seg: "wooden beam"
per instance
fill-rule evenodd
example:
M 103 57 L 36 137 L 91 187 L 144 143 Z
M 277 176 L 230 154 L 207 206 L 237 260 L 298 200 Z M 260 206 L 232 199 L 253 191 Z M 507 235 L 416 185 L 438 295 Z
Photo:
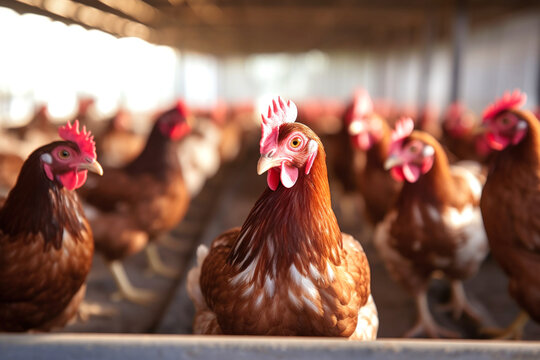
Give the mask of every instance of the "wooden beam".
M 277 6 L 237 6 L 219 7 L 222 16 L 216 18 L 212 23 L 202 22 L 192 9 L 185 7 L 176 8 L 171 11 L 171 16 L 175 18 L 178 24 L 186 25 L 193 25 L 206 24 L 216 26 L 244 26 L 265 27 L 272 26 L 277 28 L 282 26 L 302 24 L 307 22 L 316 25 L 328 26 L 334 24 L 353 24 L 365 21 L 371 23 L 378 22 L 391 23 L 404 23 L 419 22 L 423 20 L 424 14 L 421 9 L 403 7 L 389 8 L 377 6 L 366 7 L 354 6 L 327 6 L 293 7 L 276 5 Z
M 165 15 L 158 9 L 157 9 L 143 1 L 139 0 L 96 0 L 109 7 L 117 10 L 123 13 L 144 24 L 155 26 L 160 24 L 164 19 Z
M 147 26 L 140 23 L 129 20 L 114 14 L 109 13 L 87 5 L 66 0 L 15 0 L 15 1 L 41 10 L 59 17 L 64 18 L 91 28 L 95 28 L 115 35 L 138 37 L 148 41 L 156 40 L 154 30 Z

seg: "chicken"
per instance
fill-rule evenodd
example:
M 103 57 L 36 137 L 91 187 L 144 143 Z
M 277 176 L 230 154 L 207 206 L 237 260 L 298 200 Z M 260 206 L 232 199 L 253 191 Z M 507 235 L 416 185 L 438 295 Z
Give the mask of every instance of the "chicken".
M 94 112 L 96 103 L 95 99 L 91 97 L 85 96 L 81 96 L 83 97 L 79 97 L 77 109 L 75 115 L 75 119 L 78 119 L 81 124 L 93 130 L 95 128 L 99 128 L 99 125 L 95 124 L 97 123 Z
M 202 189 L 207 179 L 215 175 L 219 169 L 221 162 L 219 150 L 222 134 L 219 128 L 211 119 L 205 118 L 197 118 L 191 133 L 182 143 L 178 148 L 178 155 L 182 170 L 184 179 L 190 195 L 192 197 L 196 196 Z
M 392 207 L 401 188 L 401 183 L 393 179 L 391 175 L 383 167 L 390 148 L 391 138 L 391 129 L 386 121 L 373 112 L 373 104 L 368 93 L 364 91 L 355 100 L 351 118 L 348 128 L 349 134 L 353 148 L 357 151 L 365 153 L 366 161 L 363 169 L 356 172 L 358 184 L 358 189 L 364 200 L 366 209 L 365 214 L 372 224 L 376 224 L 382 220 L 388 211 Z
M 350 123 L 354 116 L 355 103 L 361 102 L 361 94 L 357 93 L 354 98 L 344 111 L 342 118 L 342 126 L 339 132 L 335 135 L 331 141 L 332 153 L 331 163 L 335 177 L 341 185 L 343 191 L 346 195 L 358 191 L 358 185 L 357 176 L 363 167 L 364 159 L 355 158 L 355 154 L 348 130 Z
M 102 178 L 90 178 L 87 187 L 83 188 L 80 193 L 84 200 L 85 209 L 94 232 L 96 251 L 103 255 L 116 281 L 122 296 L 126 299 L 143 305 L 155 299 L 155 294 L 133 287 L 126 276 L 121 261 L 128 256 L 145 249 L 151 269 L 164 276 L 176 277 L 176 272 L 162 263 L 153 241 L 165 235 L 180 222 L 187 210 L 190 199 L 184 182 L 177 155 L 176 143 L 189 132 L 190 128 L 186 121 L 188 117 L 187 107 L 180 101 L 177 105 L 157 118 L 144 148 L 138 157 L 120 169 L 107 168 Z
M 65 141 L 56 141 L 35 150 L 24 163 L 16 184 L 0 209 L 0 331 L 48 330 L 65 325 L 76 314 L 79 304 L 84 296 L 86 279 L 91 267 L 94 246 L 91 229 L 74 190 L 85 184 L 88 169 L 102 175 L 102 170 L 96 159 L 95 145 L 90 133 L 85 131 L 79 132 L 77 122 L 72 127 L 69 123 L 58 131 Z
M 100 163 L 106 166 L 117 167 L 123 166 L 134 159 L 141 151 L 144 145 L 144 138 L 131 130 L 131 115 L 126 109 L 120 109 L 112 118 L 107 121 L 106 127 L 97 139 L 98 149 L 100 156 Z
M 0 198 L 6 195 L 16 183 L 17 177 L 24 162 L 22 158 L 15 154 L 7 153 L 0 153 Z
M 437 139 L 441 139 L 442 133 L 441 125 L 438 120 L 439 116 L 438 110 L 434 107 L 426 104 L 418 111 L 417 122 L 417 128 L 429 134 Z
M 390 275 L 415 297 L 418 314 L 418 322 L 405 336 L 414 336 L 423 332 L 432 337 L 446 336 L 455 338 L 457 334 L 438 326 L 433 319 L 429 310 L 426 294 L 430 278 L 435 271 L 439 271 L 451 281 L 452 295 L 450 306 L 456 318 L 464 312 L 474 320 L 483 321 L 478 311 L 469 304 L 461 282 L 475 274 L 488 252 L 487 240 L 483 228 L 479 205 L 482 183 L 475 175 L 465 167 L 449 166 L 447 156 L 439 143 L 430 135 L 421 131 L 413 131 L 413 121 L 409 118 L 402 118 L 396 125 L 396 129 L 392 136 L 392 146 L 385 166 L 397 180 L 405 182 L 394 207 L 377 227 L 375 237 L 375 245 Z
M 450 105 L 443 119 L 443 143 L 447 148 L 451 154 L 456 156 L 460 160 L 474 160 L 482 163 L 486 163 L 490 154 L 492 151 L 488 146 L 484 136 L 480 131 L 477 131 L 477 125 L 478 121 L 474 114 L 468 110 L 460 103 L 455 103 Z
M 503 337 L 519 337 L 529 317 L 540 323 L 540 280 L 537 276 L 540 270 L 540 125 L 533 113 L 519 109 L 526 101 L 526 94 L 516 91 L 511 94 L 507 94 L 486 109 L 483 115 L 483 121 L 489 146 L 495 153 L 481 198 L 481 207 L 483 219 L 493 257 L 501 266 L 509 278 L 509 292 L 521 308 L 523 312 L 507 330 L 499 335 Z
M 37 110 L 32 118 L 29 123 L 23 126 L 8 129 L 7 132 L 13 135 L 21 140 L 27 140 L 33 136 L 32 132 L 36 131 L 42 133 L 45 138 L 52 138 L 56 137 L 57 133 L 56 127 L 51 123 L 48 111 L 47 105 L 41 105 Z
M 37 148 L 53 141 L 57 138 L 57 128 L 51 121 L 48 113 L 48 109 L 46 105 L 41 105 L 36 111 L 33 117 L 26 125 L 22 126 L 9 128 L 0 134 L 0 152 L 14 154 L 24 159 Z
M 195 304 L 194 333 L 202 334 L 340 336 L 355 339 L 375 339 L 378 326 L 377 311 L 370 293 L 370 271 L 368 261 L 360 244 L 349 235 L 341 233 L 335 216 L 331 208 L 324 149 L 317 135 L 308 127 L 295 121 L 297 112 L 295 104 L 278 98 L 269 108 L 268 117 L 263 116 L 261 145 L 261 157 L 256 169 L 259 174 L 267 173 L 268 187 L 256 203 L 242 227 L 229 230 L 215 239 L 209 250 L 202 244 L 197 251 L 198 265 L 188 273 L 188 292 Z

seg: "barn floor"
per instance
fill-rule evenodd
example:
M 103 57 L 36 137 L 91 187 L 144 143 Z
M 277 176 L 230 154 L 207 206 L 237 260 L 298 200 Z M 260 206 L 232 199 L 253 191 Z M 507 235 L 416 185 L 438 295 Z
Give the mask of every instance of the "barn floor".
M 159 247 L 165 263 L 178 268 L 178 276 L 173 280 L 150 274 L 146 271 L 146 259 L 144 254 L 138 254 L 128 259 L 125 263 L 127 274 L 135 285 L 154 291 L 159 294 L 159 300 L 148 306 L 142 306 L 122 301 L 112 300 L 111 296 L 116 288 L 113 280 L 100 256 L 96 255 L 89 279 L 86 301 L 91 305 L 97 305 L 106 310 L 113 310 L 113 315 L 94 315 L 85 321 L 79 320 L 61 331 L 65 332 L 190 334 L 193 308 L 185 290 L 185 280 L 188 269 L 192 267 L 196 247 L 201 243 L 208 244 L 221 232 L 231 227 L 241 225 L 256 200 L 266 185 L 265 176 L 258 176 L 255 172 L 258 152 L 254 147 L 241 154 L 235 162 L 223 166 L 216 176 L 208 181 L 203 192 L 194 199 L 185 220 L 170 235 L 181 244 L 180 249 L 172 250 L 164 246 Z M 340 195 L 335 184 L 331 184 L 335 212 L 343 231 L 351 234 L 362 243 L 369 259 L 372 271 L 372 291 L 378 307 L 380 320 L 379 338 L 399 338 L 414 323 L 416 311 L 412 299 L 390 279 L 376 253 L 371 240 L 372 229 L 362 224 L 362 216 L 341 216 Z M 502 326 L 510 323 L 518 313 L 518 308 L 507 292 L 507 279 L 492 259 L 488 259 L 483 265 L 478 275 L 464 284 L 469 297 L 483 311 L 492 324 Z M 433 280 L 429 296 L 435 319 L 442 325 L 462 333 L 464 338 L 482 338 L 475 330 L 474 323 L 466 319 L 456 321 L 449 315 L 436 310 L 437 305 L 445 302 L 449 296 L 448 286 L 444 280 Z M 540 326 L 531 322 L 525 328 L 524 340 L 540 340 Z

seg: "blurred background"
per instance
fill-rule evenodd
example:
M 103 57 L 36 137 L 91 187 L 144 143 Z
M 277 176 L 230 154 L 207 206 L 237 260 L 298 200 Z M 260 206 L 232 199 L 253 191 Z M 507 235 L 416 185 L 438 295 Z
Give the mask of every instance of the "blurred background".
M 190 333 L 194 310 L 185 290 L 185 278 L 199 243 L 209 243 L 225 229 L 241 224 L 267 183 L 255 174 L 259 136 L 259 113 L 267 108 L 270 99 L 278 95 L 297 103 L 300 121 L 309 123 L 321 137 L 330 154 L 349 140 L 338 137 L 344 111 L 356 90 L 364 87 L 373 98 L 375 111 L 392 123 L 400 114 L 429 120 L 439 128 L 448 105 L 458 101 L 477 115 L 505 91 L 519 88 L 529 96 L 525 108 L 537 111 L 540 104 L 540 2 L 536 0 L 335 0 L 10 0 L 0 0 L 0 129 L 7 129 L 0 137 L 0 150 L 17 150 L 22 159 L 51 137 L 50 126 L 34 139 L 28 135 L 27 123 L 36 130 L 48 120 L 57 124 L 77 117 L 96 134 L 99 156 L 120 152 L 118 148 L 104 146 L 106 131 L 99 127 L 112 119 L 119 129 L 136 132 L 132 152 L 123 158 L 99 158 L 106 165 L 120 166 L 137 155 L 156 116 L 183 98 L 198 121 L 192 134 L 183 142 L 178 154 L 192 200 L 186 219 L 170 235 L 184 242 L 179 252 L 162 251 L 165 262 L 179 266 L 175 279 L 147 277 L 142 253 L 126 259 L 126 268 L 135 284 L 159 292 L 160 300 L 146 306 L 110 300 L 116 286 L 100 256 L 96 256 L 88 281 L 87 300 L 92 303 L 114 307 L 114 317 L 94 317 L 65 328 L 69 332 L 133 332 Z M 413 300 L 390 280 L 370 241 L 373 228 L 362 219 L 362 205 L 344 206 L 345 196 L 329 165 L 333 206 L 343 231 L 351 233 L 364 244 L 372 270 L 373 293 L 380 310 L 380 337 L 400 337 L 415 319 Z M 487 261 L 479 275 L 465 285 L 472 299 L 482 303 L 497 324 L 508 324 L 519 310 L 507 292 L 507 278 L 493 261 Z M 449 316 L 437 315 L 440 323 L 459 329 L 464 337 L 479 337 L 469 322 L 454 323 Z M 448 300 L 449 290 L 437 280 L 431 298 Z M 524 339 L 539 339 L 540 326 L 530 324 Z M 121 134 L 126 140 L 111 142 L 127 149 L 127 134 Z M 12 172 L 6 192 L 14 183 L 18 170 Z
M 77 112 L 77 99 L 94 98 L 97 118 L 110 117 L 120 106 L 144 116 L 182 96 L 191 106 L 212 107 L 219 101 L 232 102 L 252 101 L 264 107 L 270 97 L 278 94 L 296 101 L 345 101 L 359 85 L 368 90 L 373 97 L 413 111 L 427 104 L 435 111 L 441 112 L 452 100 L 461 99 L 468 107 L 477 112 L 506 89 L 520 88 L 529 95 L 528 107 L 533 108 L 538 104 L 540 76 L 540 7 L 537 1 L 474 0 L 350 1 L 175 0 L 29 0 L 9 1 L 1 0 L 0 5 L 0 121 L 4 124 L 21 124 L 29 120 L 38 104 L 47 104 L 51 117 L 58 120 L 72 117 Z

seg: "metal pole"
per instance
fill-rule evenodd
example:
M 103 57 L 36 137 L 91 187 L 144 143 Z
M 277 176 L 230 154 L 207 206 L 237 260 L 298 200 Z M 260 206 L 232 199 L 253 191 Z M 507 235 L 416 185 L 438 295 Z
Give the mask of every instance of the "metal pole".
M 424 108 L 428 101 L 429 87 L 431 71 L 431 66 L 433 54 L 433 47 L 435 39 L 435 20 L 434 18 L 435 14 L 431 7 L 426 10 L 426 18 L 423 35 L 423 50 L 421 62 L 421 68 L 418 92 L 418 110 L 424 109 Z
M 450 101 L 454 102 L 460 99 L 460 79 L 462 64 L 463 53 L 468 30 L 468 17 L 465 0 L 457 0 L 453 25 L 453 43 L 452 66 L 451 88 L 450 95 Z

